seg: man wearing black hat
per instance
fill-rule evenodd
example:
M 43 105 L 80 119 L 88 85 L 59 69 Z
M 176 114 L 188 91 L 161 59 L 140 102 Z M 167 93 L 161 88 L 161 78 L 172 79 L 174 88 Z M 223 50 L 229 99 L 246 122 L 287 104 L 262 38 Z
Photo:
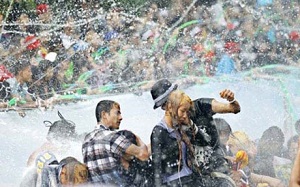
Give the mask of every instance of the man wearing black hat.
M 235 100 L 233 92 L 226 89 L 220 92 L 220 97 L 230 102 L 226 103 L 222 103 L 212 98 L 199 98 L 193 101 L 194 111 L 190 111 L 190 118 L 197 127 L 192 127 L 188 130 L 193 144 L 195 148 L 195 154 L 196 160 L 203 175 L 211 175 L 217 172 L 225 174 L 229 174 L 229 169 L 225 158 L 220 147 L 220 143 L 216 127 L 213 122 L 213 115 L 217 113 L 233 113 L 235 114 L 240 112 L 240 107 L 239 103 Z M 162 79 L 157 82 L 152 86 L 151 90 L 151 94 L 154 101 L 154 109 L 161 107 L 164 111 L 165 104 L 171 92 L 177 89 L 177 85 L 172 83 L 166 79 Z M 219 180 L 215 180 L 214 186 L 224 186 Z

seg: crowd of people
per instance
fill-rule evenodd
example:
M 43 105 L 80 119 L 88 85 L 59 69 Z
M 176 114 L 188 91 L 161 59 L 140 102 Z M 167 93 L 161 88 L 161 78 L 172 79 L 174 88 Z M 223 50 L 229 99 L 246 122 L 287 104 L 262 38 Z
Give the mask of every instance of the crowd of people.
M 251 2 L 221 1 L 212 1 L 208 4 L 187 0 L 173 0 L 169 7 L 163 7 L 159 4 L 153 3 L 147 4 L 143 7 L 138 16 L 127 12 L 122 7 L 114 6 L 107 11 L 96 5 L 99 2 L 78 2 L 77 10 L 65 10 L 65 14 L 57 14 L 57 8 L 44 2 L 37 3 L 35 11 L 31 12 L 15 9 L 0 14 L 0 22 L 2 26 L 0 37 L 1 78 L 0 86 L 1 108 L 19 105 L 43 106 L 47 107 L 57 100 L 57 96 L 69 94 L 97 94 L 107 92 L 117 92 L 134 91 L 149 82 L 164 78 L 174 79 L 183 75 L 198 76 L 217 76 L 223 74 L 230 74 L 270 64 L 278 64 L 295 65 L 299 64 L 299 47 L 300 35 L 298 26 L 300 9 L 298 1 L 266 1 L 260 0 Z
M 150 139 L 150 144 L 146 145 L 136 134 L 127 130 L 119 130 L 123 118 L 120 104 L 112 100 L 102 100 L 98 102 L 95 111 L 97 124 L 91 132 L 84 133 L 84 137 L 76 134 L 74 123 L 63 118 L 60 113 L 61 120 L 51 124 L 47 138 L 48 142 L 44 144 L 30 155 L 27 165 L 28 169 L 23 178 L 21 186 L 58 186 L 63 185 L 106 186 L 135 186 L 139 187 L 166 186 L 175 187 L 179 186 L 222 187 L 268 186 L 273 187 L 299 186 L 299 160 L 300 156 L 299 135 L 290 137 L 285 147 L 285 138 L 281 129 L 276 126 L 272 126 L 265 130 L 260 138 L 255 141 L 250 139 L 246 133 L 241 131 L 232 131 L 231 126 L 222 118 L 215 118 L 214 114 L 237 114 L 242 110 L 232 91 L 226 89 L 220 92 L 220 98 L 226 99 L 228 102 L 221 102 L 213 98 L 200 98 L 193 100 L 175 84 L 166 79 L 161 79 L 151 86 L 151 95 L 154 102 L 154 109 L 160 108 L 165 111 L 163 117 L 153 128 Z M 62 157 L 60 163 L 55 156 L 67 151 L 62 145 L 69 141 L 79 141 L 82 145 L 82 161 L 72 156 Z M 300 119 L 295 126 L 300 127 Z

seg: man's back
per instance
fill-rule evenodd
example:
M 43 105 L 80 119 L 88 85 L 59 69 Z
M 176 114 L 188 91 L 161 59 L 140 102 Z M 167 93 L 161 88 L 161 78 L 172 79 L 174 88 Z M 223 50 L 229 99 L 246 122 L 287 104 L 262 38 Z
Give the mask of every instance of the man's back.
M 126 137 L 121 135 L 117 135 L 115 132 L 110 130 L 106 127 L 102 125 L 98 125 L 95 130 L 90 133 L 86 135 L 82 148 L 83 158 L 84 163 L 86 164 L 89 170 L 90 175 L 90 179 L 92 183 L 103 183 L 107 184 L 112 182 L 112 177 L 114 177 L 113 180 L 118 184 L 122 181 L 118 174 L 117 169 L 120 164 L 120 159 L 122 155 L 123 155 L 125 151 L 131 144 L 126 138 Z

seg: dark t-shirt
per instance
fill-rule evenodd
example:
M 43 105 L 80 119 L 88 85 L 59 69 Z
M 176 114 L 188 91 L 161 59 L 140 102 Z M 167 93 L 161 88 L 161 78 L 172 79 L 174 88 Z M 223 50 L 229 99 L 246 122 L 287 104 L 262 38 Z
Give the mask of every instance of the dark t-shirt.
M 192 142 L 195 148 L 195 156 L 198 163 L 203 174 L 208 174 L 212 172 L 212 171 L 216 171 L 221 172 L 227 174 L 229 170 L 227 162 L 224 156 L 225 156 L 221 148 L 218 133 L 215 125 L 213 122 L 213 115 L 215 114 L 212 110 L 211 102 L 214 99 L 210 98 L 201 98 L 193 101 L 195 110 L 191 112 L 190 119 L 195 123 L 198 128 L 198 134 L 192 135 Z

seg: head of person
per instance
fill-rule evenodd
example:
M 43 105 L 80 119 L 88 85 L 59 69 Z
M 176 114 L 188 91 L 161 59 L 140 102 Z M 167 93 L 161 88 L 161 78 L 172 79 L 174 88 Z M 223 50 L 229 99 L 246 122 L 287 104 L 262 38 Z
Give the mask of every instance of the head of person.
M 52 124 L 51 125 L 49 128 L 47 136 L 47 139 L 52 142 L 59 142 L 64 143 L 67 139 L 68 141 L 72 140 L 76 140 L 74 139 L 78 136 L 77 135 L 75 128 L 75 124 L 71 121 L 67 121 L 69 120 L 61 119 L 63 120 L 56 121 Z
M 172 120 L 172 124 L 175 125 L 186 125 L 190 123 L 189 113 L 193 107 L 193 104 L 191 98 L 181 90 L 176 90 L 171 92 L 167 100 L 165 108 L 165 116 L 170 117 Z
M 227 144 L 230 148 L 231 152 L 235 155 L 240 150 L 244 150 L 247 152 L 250 157 L 254 158 L 257 152 L 256 146 L 255 144 L 249 137 L 245 132 L 240 131 L 236 131 L 232 133 L 232 136 L 230 136 L 228 142 L 227 140 Z
M 17 63 L 12 67 L 11 71 L 15 76 L 18 82 L 20 83 L 31 82 L 32 80 L 32 74 L 31 67 L 32 67 L 28 59 L 26 59 L 20 58 Z
M 288 140 L 287 145 L 288 154 L 287 156 L 292 160 L 294 160 L 296 158 L 298 149 L 299 135 L 294 135 L 296 136 L 293 136 Z
M 168 98 L 168 97 L 172 91 L 176 90 L 178 86 L 177 84 L 173 84 L 169 81 L 166 79 L 162 79 L 158 81 L 151 87 L 151 94 L 152 98 L 154 101 L 154 105 L 153 109 L 160 107 L 163 109 L 165 109 L 165 105 Z
M 59 164 L 60 165 L 59 176 L 60 184 L 61 182 L 62 186 L 69 186 L 80 185 L 86 183 L 88 179 L 88 169 L 86 165 L 78 161 L 76 158 L 72 157 L 67 157 L 63 159 L 62 159 Z
M 224 145 L 226 145 L 228 140 L 229 140 L 230 135 L 232 134 L 232 130 L 230 126 L 225 119 L 219 118 L 215 118 L 214 121 L 216 127 L 219 135 L 220 142 Z
M 121 121 L 122 121 L 122 117 L 120 109 L 120 104 L 114 101 L 110 100 L 102 100 L 97 104 L 95 112 L 96 119 L 98 124 L 102 124 L 111 129 L 119 129 Z
M 258 143 L 258 154 L 267 155 L 280 156 L 281 152 L 282 153 L 284 141 L 285 140 L 284 135 L 284 134 L 280 128 L 276 126 L 271 126 L 263 132 L 263 134 Z

